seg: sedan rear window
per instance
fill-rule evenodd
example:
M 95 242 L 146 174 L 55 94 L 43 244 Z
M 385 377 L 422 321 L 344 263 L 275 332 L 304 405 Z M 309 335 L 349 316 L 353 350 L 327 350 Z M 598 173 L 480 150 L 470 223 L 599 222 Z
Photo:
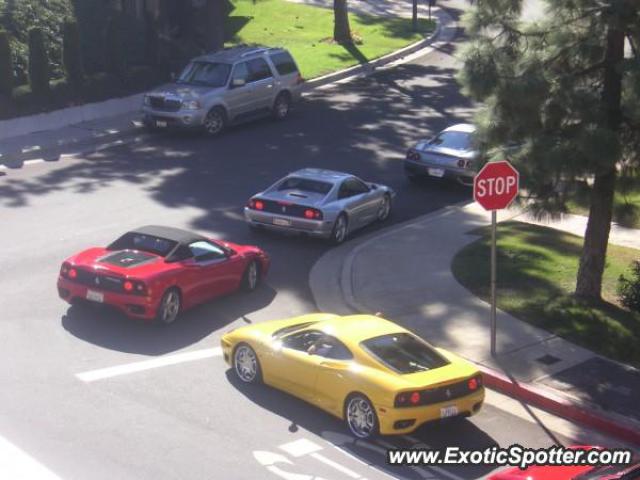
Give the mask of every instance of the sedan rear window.
M 176 247 L 177 242 L 149 235 L 133 232 L 128 232 L 109 245 L 106 249 L 111 250 L 138 250 L 148 252 L 165 257 Z
M 436 136 L 430 143 L 431 146 L 435 146 L 457 150 L 465 151 L 470 149 L 472 141 L 472 137 L 469 133 L 456 131 L 449 131 L 447 132 L 443 132 Z
M 430 370 L 442 367 L 449 364 L 450 362 L 425 342 L 413 335 L 408 333 L 397 333 L 377 337 L 361 342 L 361 346 L 373 357 L 384 365 L 397 373 L 406 374 Z
M 297 190 L 323 194 L 327 194 L 333 186 L 333 184 L 307 178 L 295 177 L 288 177 L 279 184 L 277 188 L 278 191 L 289 190 Z

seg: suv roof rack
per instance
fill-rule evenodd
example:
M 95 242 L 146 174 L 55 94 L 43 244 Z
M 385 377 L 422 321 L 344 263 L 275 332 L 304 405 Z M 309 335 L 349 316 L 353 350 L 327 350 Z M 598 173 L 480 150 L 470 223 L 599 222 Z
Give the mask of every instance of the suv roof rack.
M 272 49 L 270 48 L 272 47 L 260 47 L 253 49 L 243 53 L 239 56 L 244 57 L 255 54 L 266 52 Z

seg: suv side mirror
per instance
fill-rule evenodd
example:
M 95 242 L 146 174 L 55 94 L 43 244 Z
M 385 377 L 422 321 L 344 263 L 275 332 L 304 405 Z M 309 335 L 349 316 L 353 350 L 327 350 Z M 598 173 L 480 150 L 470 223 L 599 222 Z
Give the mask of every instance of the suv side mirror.
M 236 88 L 244 86 L 246 83 L 246 81 L 244 79 L 240 78 L 234 78 L 232 81 L 231 86 L 232 88 Z

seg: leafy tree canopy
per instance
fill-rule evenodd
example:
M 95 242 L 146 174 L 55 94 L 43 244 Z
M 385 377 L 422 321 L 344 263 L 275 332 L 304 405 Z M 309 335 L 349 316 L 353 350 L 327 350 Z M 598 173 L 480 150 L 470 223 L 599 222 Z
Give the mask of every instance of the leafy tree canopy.
M 71 0 L 0 0 L 0 25 L 10 34 L 14 61 L 14 69 L 19 83 L 26 83 L 28 67 L 28 32 L 30 28 L 36 27 L 41 28 L 44 34 L 50 60 L 52 77 L 58 78 L 63 76 L 62 57 L 62 40 L 61 29 L 65 18 L 75 16 Z
M 573 182 L 610 170 L 612 165 L 629 164 L 638 165 L 640 149 L 640 3 L 634 0 L 545 0 L 547 14 L 535 22 L 522 18 L 522 0 L 478 0 L 477 5 L 465 15 L 466 27 L 473 40 L 464 54 L 465 63 L 459 77 L 468 94 L 484 104 L 477 117 L 482 149 L 506 155 L 499 147 L 517 143 L 521 148 L 509 151 L 509 156 L 521 170 L 523 183 L 533 198 L 536 211 L 554 213 L 565 210 L 565 194 Z M 625 59 L 615 66 L 622 76 L 621 122 L 618 128 L 612 128 L 603 96 L 608 29 L 612 24 L 618 26 L 626 37 Z

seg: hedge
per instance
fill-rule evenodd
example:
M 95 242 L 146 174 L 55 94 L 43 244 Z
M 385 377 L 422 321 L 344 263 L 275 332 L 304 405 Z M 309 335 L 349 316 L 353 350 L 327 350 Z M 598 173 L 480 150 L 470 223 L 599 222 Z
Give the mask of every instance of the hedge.
M 77 22 L 72 19 L 67 19 L 64 24 L 63 29 L 63 60 L 66 76 L 70 84 L 77 88 L 81 88 L 84 78 L 84 71 L 82 59 L 81 46 Z
M 33 93 L 37 96 L 43 97 L 47 95 L 49 91 L 49 59 L 47 54 L 44 35 L 42 30 L 36 27 L 29 30 L 29 84 Z
M 11 47 L 9 41 L 9 37 L 6 31 L 0 29 L 0 95 L 11 96 L 14 83 L 13 74 L 13 65 Z

